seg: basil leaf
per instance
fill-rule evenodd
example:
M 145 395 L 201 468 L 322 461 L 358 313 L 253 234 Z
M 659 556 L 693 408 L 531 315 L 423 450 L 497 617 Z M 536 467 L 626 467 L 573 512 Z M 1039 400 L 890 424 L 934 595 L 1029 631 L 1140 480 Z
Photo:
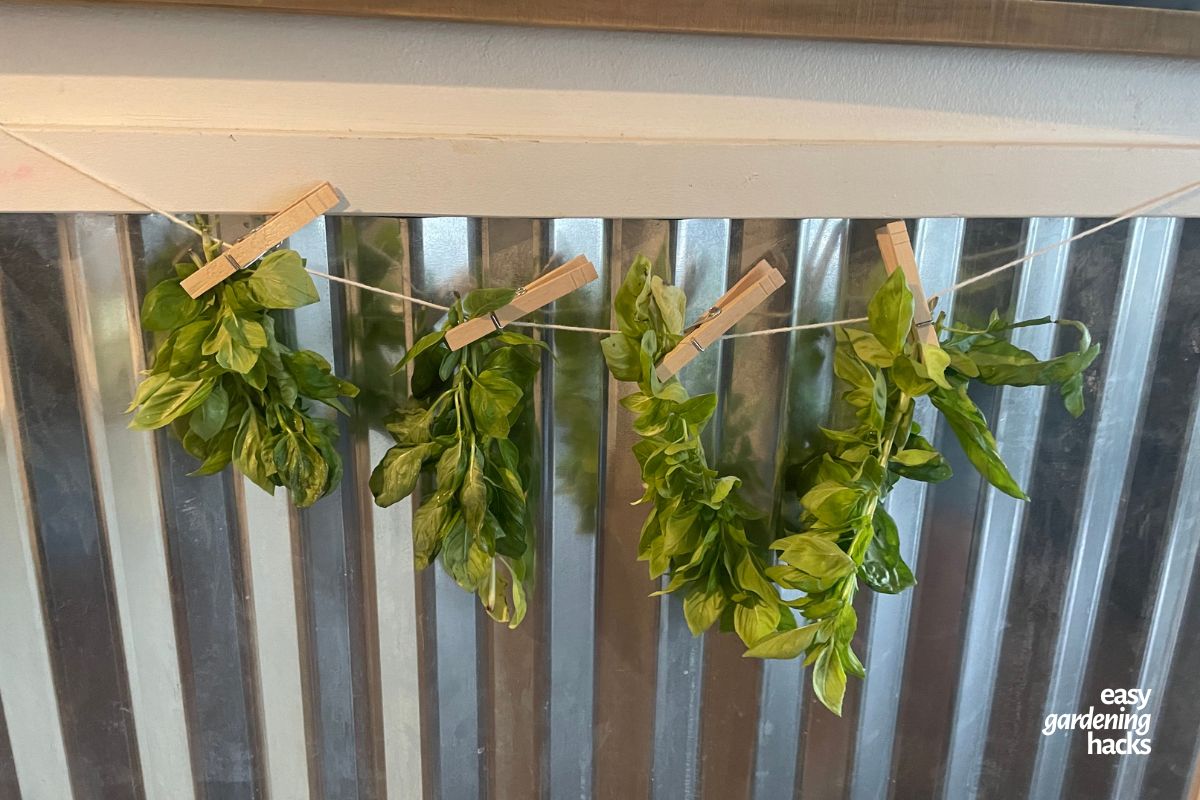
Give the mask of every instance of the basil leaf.
M 790 659 L 795 658 L 807 651 L 812 644 L 820 627 L 817 623 L 803 626 L 767 635 L 744 653 L 744 657 L 766 658 L 773 659 Z
M 197 436 L 206 441 L 212 438 L 225 427 L 229 406 L 228 394 L 220 385 L 216 385 L 205 400 L 189 418 L 189 427 Z
M 982 476 L 998 489 L 1018 499 L 1028 499 L 1012 477 L 998 452 L 995 440 L 979 410 L 967 395 L 965 387 L 960 387 L 956 390 L 936 389 L 930 394 L 930 399 L 945 418 L 968 458 Z
M 480 431 L 485 434 L 499 438 L 507 437 L 510 427 L 509 417 L 522 399 L 524 393 L 518 385 L 505 377 L 499 370 L 489 370 L 482 371 L 472 384 L 470 392 L 471 410 Z
M 872 332 L 880 343 L 890 354 L 897 355 L 902 353 L 912 327 L 914 311 L 914 301 L 901 270 L 897 269 L 890 274 L 884 284 L 872 297 L 868 305 L 868 321 Z
M 467 294 L 461 302 L 466 319 L 473 319 L 490 313 L 512 302 L 517 293 L 511 289 L 477 289 Z
M 211 377 L 191 380 L 169 378 L 159 384 L 157 389 L 141 403 L 129 427 L 136 430 L 148 430 L 162 427 L 199 407 L 207 398 L 214 386 L 214 381 Z
M 319 301 L 319 295 L 311 277 L 305 270 L 303 259 L 294 251 L 285 249 L 270 253 L 262 258 L 248 278 L 247 287 L 250 297 L 265 308 L 282 309 L 298 308 Z
M 201 305 L 197 300 L 192 299 L 182 287 L 178 279 L 168 279 L 151 288 L 147 293 L 142 305 L 141 316 L 142 326 L 148 331 L 166 331 L 181 327 L 193 319 L 200 313 Z
M 914 585 L 915 580 L 909 567 L 903 560 L 899 550 L 899 533 L 894 520 L 882 506 L 877 506 L 873 518 L 873 526 L 874 534 L 867 548 L 862 565 L 859 568 L 859 575 L 875 591 L 891 594 L 895 594 Z
M 410 447 L 395 446 L 389 449 L 373 471 L 368 484 L 378 505 L 386 507 L 398 502 L 411 494 L 415 487 L 425 459 L 434 451 L 435 445 L 425 443 Z

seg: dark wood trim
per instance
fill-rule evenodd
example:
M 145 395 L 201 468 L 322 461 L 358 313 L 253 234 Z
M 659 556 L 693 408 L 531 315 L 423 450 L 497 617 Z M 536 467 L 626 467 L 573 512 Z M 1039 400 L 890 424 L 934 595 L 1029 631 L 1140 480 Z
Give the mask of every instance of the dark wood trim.
M 1008 47 L 1145 54 L 1200 58 L 1200 13 L 1038 0 L 742 0 L 736 3 L 713 0 L 385 0 L 108 0 L 127 4 L 197 6 L 350 15 L 600 29 Z

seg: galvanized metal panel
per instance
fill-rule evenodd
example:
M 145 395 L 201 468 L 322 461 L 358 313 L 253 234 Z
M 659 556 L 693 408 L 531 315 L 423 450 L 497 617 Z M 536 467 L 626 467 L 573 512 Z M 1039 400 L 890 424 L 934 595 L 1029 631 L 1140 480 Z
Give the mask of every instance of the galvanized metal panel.
M 179 647 L 193 772 L 199 796 L 210 793 L 232 798 L 256 798 L 261 795 L 263 754 L 256 711 L 258 704 L 249 603 L 246 588 L 241 531 L 234 482 L 242 480 L 228 471 L 214 476 L 190 477 L 197 461 L 163 430 L 154 434 L 163 514 L 166 527 L 177 641 Z M 171 273 L 171 266 L 195 240 L 159 217 L 143 217 L 131 224 L 131 246 L 139 304 L 147 288 Z M 147 335 L 144 342 L 149 355 L 154 337 Z
M 786 489 L 787 466 L 803 462 L 810 455 L 820 425 L 826 422 L 834 390 L 831 363 L 834 341 L 830 331 L 814 330 L 786 334 L 788 359 L 782 370 L 786 378 L 786 413 L 776 446 L 776 488 Z M 753 795 L 756 800 L 790 796 L 798 785 L 799 745 L 802 699 L 805 695 L 805 672 L 799 661 L 768 661 L 762 667 L 763 673 Z M 790 287 L 791 309 L 786 321 L 788 325 L 810 324 L 838 317 L 840 288 L 848 253 L 849 221 L 836 219 L 800 221 L 796 265 Z M 778 520 L 785 526 L 795 521 L 794 501 L 776 510 Z
M 144 361 L 136 328 L 137 313 L 127 226 L 123 217 L 77 216 L 64 219 L 63 238 L 67 252 L 63 265 L 84 412 L 110 556 L 120 619 L 145 794 L 149 798 L 187 798 L 194 792 L 168 575 L 165 540 L 152 438 L 127 429 L 125 411 Z
M 8 344 L 8 326 L 4 306 L 4 281 L 0 280 L 0 447 L 4 448 L 0 465 L 0 522 L 5 532 L 0 538 L 0 580 L 4 593 L 4 602 L 0 604 L 0 633 L 7 642 L 24 642 L 25 646 L 0 648 L 0 691 L 11 748 L 12 770 L 24 794 L 36 797 L 72 797 L 63 732 L 49 650 L 48 625 L 41 578 L 41 555 L 34 533 L 34 504 L 24 465 L 26 461 L 18 422 L 19 412 L 13 385 L 13 365 Z
M 422 579 L 432 590 L 433 609 L 426 608 L 427 624 L 431 624 L 433 637 L 426 640 L 436 654 L 436 694 L 429 698 L 437 707 L 437 796 L 469 799 L 483 796 L 486 784 L 486 743 L 480 718 L 481 696 L 486 690 L 486 679 L 480 676 L 487 664 L 481 657 L 478 633 L 486 619 L 473 595 L 463 592 L 438 563 L 427 569 Z M 462 294 L 480 285 L 478 222 L 462 218 L 430 218 L 419 221 L 413 245 L 413 287 L 419 293 L 448 305 L 454 292 Z
M 59 222 L 52 216 L 28 217 L 0 216 L 0 262 L 7 344 L 12 373 L 12 394 L 23 461 L 32 513 L 32 529 L 40 554 L 41 588 L 71 784 L 76 798 L 137 797 L 141 779 L 130 707 L 129 690 L 111 573 L 80 396 L 66 304 Z
M 374 618 L 375 650 L 372 696 L 379 706 L 373 720 L 381 740 L 377 775 L 391 799 L 414 800 L 423 796 L 422 755 L 421 660 L 418 656 L 418 618 L 415 575 L 412 562 L 411 498 L 385 510 L 376 506 L 364 480 L 343 488 L 343 496 L 355 494 L 370 541 L 370 562 L 374 570 L 364 568 L 364 580 L 375 589 L 366 600 Z M 350 287 L 346 292 L 346 335 L 349 341 L 350 378 L 360 388 L 353 428 L 355 446 L 353 470 L 365 476 L 392 444 L 392 438 L 382 427 L 382 417 L 404 388 L 405 375 L 393 376 L 390 371 L 412 340 L 413 309 L 410 304 Z M 396 219 L 343 218 L 329 223 L 331 245 L 340 273 L 353 280 L 397 292 L 411 291 L 408 222 Z
M 363 546 L 358 506 L 343 489 L 367 478 L 356 471 L 346 418 L 320 406 L 311 412 L 336 419 L 340 433 L 337 448 L 346 469 L 342 484 L 322 500 L 298 513 L 307 607 L 310 666 L 315 694 L 315 735 L 320 756 L 319 779 L 324 795 L 366 800 L 380 795 L 374 776 L 368 662 L 366 651 L 366 608 L 363 591 Z M 323 301 L 293 311 L 297 346 L 320 353 L 340 375 L 346 373 L 346 352 L 339 328 L 343 311 L 343 286 L 318 279 L 318 291 Z M 319 218 L 291 237 L 288 243 L 303 253 L 309 269 L 327 274 L 330 270 L 325 221 Z
M 132 262 L 121 264 L 121 228 L 108 218 L 77 218 L 62 241 L 42 230 L 39 247 L 73 256 L 58 294 L 60 335 L 20 346 L 64 365 L 75 389 L 37 433 L 59 436 L 73 418 L 95 524 L 114 553 L 109 653 L 129 662 L 128 759 L 141 762 L 125 786 L 151 797 L 167 756 L 190 760 L 199 792 L 211 796 L 707 798 L 986 796 L 1091 796 L 1180 798 L 1188 787 L 1197 752 L 1197 538 L 1189 525 L 1199 373 L 1192 299 L 1200 274 L 1194 223 L 1145 219 L 1037 258 L 1021 270 L 942 301 L 940 307 L 972 320 L 994 306 L 1020 317 L 1059 313 L 1091 322 L 1107 352 L 1089 377 L 1089 412 L 1073 421 L 1043 389 L 975 389 L 972 394 L 995 423 L 1002 453 L 1034 499 L 1024 506 L 987 488 L 966 466 L 951 437 L 933 432 L 961 474 L 933 488 L 901 484 L 892 501 L 921 584 L 905 597 L 859 597 L 867 683 L 852 682 L 842 720 L 816 703 L 800 663 L 746 661 L 732 633 L 693 639 L 673 601 L 647 598 L 653 586 L 634 554 L 645 509 L 628 505 L 640 492 L 630 419 L 615 401 L 630 390 L 607 378 L 594 334 L 540 331 L 558 358 L 546 359 L 535 409 L 540 430 L 539 571 L 530 617 L 515 633 L 497 626 L 437 566 L 418 577 L 411 569 L 411 502 L 375 509 L 364 481 L 390 442 L 378 421 L 405 386 L 390 366 L 437 314 L 398 300 L 318 282 L 324 301 L 286 316 L 299 344 L 318 350 L 365 389 L 342 433 L 347 478 L 340 491 L 302 514 L 226 477 L 187 478 L 192 462 L 164 435 L 149 437 L 119 428 L 122 386 L 145 346 L 129 317 L 136 299 L 122 287 L 130 267 L 142 292 L 189 240 L 156 218 L 131 219 Z M 790 281 L 738 330 L 861 314 L 881 275 L 870 220 L 328 219 L 293 238 L 313 268 L 442 302 L 474 286 L 522 284 L 544 264 L 585 252 L 602 278 L 539 316 L 563 324 L 608 327 L 612 294 L 636 252 L 660 259 L 690 293 L 693 319 L 761 255 L 768 255 Z M 796 515 L 785 476 L 810 451 L 815 429 L 841 414 L 829 365 L 833 336 L 820 330 L 725 341 L 689 366 L 683 377 L 692 392 L 716 391 L 722 403 L 706 440 L 713 463 L 744 478 L 746 495 L 781 525 Z M 73 751 L 62 746 L 55 715 L 96 724 L 78 698 L 60 690 L 33 650 L 0 657 L 0 691 L 12 756 L 0 747 L 1 772 L 19 779 L 25 797 L 66 797 L 59 783 Z M 1124 677 L 1158 690 L 1151 757 L 1093 766 L 1073 739 L 1040 736 L 1040 719 L 1060 693 L 1064 712 L 1084 710 L 1099 683 Z M 928 288 L 935 289 L 1058 239 L 1088 221 L 920 220 L 913 238 Z M 44 603 L 39 549 L 22 551 L 21 519 L 41 521 L 48 509 L 20 483 L 3 519 L 12 522 L 0 625 L 36 642 L 40 615 L 20 598 Z M 178 698 L 151 691 L 138 646 L 169 636 L 178 639 Z M 157 512 L 167 540 L 156 597 L 153 570 L 121 571 L 128 530 L 154 530 Z M 1074 344 L 1070 334 L 1022 328 L 1013 340 L 1041 354 Z M 7 463 L 26 469 L 30 453 L 7 412 L 4 430 Z M 28 358 L 4 372 L 30 394 Z M 170 647 L 152 661 L 170 687 Z M 125 606 L 135 588 L 158 606 Z M 47 606 L 50 632 L 65 622 L 58 607 Z M 172 774 L 186 795 L 191 778 Z M 151 720 L 155 702 L 170 712 Z
M 684 617 L 681 592 L 661 597 L 655 725 L 655 755 L 652 776 L 653 795 L 656 799 L 695 796 L 698 786 L 698 772 L 701 696 L 705 639 L 693 637 Z M 728 220 L 682 220 L 675 224 L 672 262 L 674 282 L 689 295 L 685 318 L 689 323 L 700 318 L 726 290 L 730 245 L 730 225 Z M 726 344 L 721 342 L 695 358 L 679 377 L 691 396 L 718 391 L 721 384 L 720 373 Z M 701 436 L 711 460 L 715 461 L 722 429 L 719 418 L 715 418 Z
M 1181 229 L 1178 219 L 1142 219 L 1132 224 L 1106 370 L 1106 381 L 1101 398 L 1092 452 L 1083 493 L 1073 557 L 1045 707 L 1045 714 L 1072 711 L 1078 704 L 1114 527 L 1117 521 L 1146 387 L 1147 370 L 1152 362 L 1166 294 L 1174 266 Z M 1061 793 L 1068 736 L 1046 736 L 1039 746 L 1029 795 L 1037 800 L 1053 800 Z
M 1004 619 L 996 611 L 1007 607 L 1011 590 L 1010 581 L 1022 530 L 1025 504 L 993 488 L 987 490 L 976 524 L 975 569 L 969 594 L 966 626 L 962 646 L 963 653 L 948 752 L 943 797 L 950 800 L 974 794 L 984 756 L 988 721 L 995 698 L 993 691 L 1003 639 Z M 1037 387 L 1002 389 L 994 429 L 1005 461 L 1018 485 L 1029 486 L 1036 446 L 1041 430 L 1041 410 L 1047 390 Z M 1037 257 L 1021 268 L 1013 316 L 1018 320 L 1060 315 L 1070 251 L 1069 245 Z M 1038 218 L 1030 220 L 1024 246 L 1027 255 L 1073 234 L 1073 219 Z M 1011 343 L 1043 356 L 1053 351 L 1054 329 L 1031 327 L 1014 331 Z
M 650 775 L 655 763 L 654 734 L 656 699 L 658 627 L 661 601 L 647 596 L 656 588 L 647 576 L 646 564 L 635 560 L 645 509 L 628 505 L 642 494 L 639 467 L 630 450 L 638 438 L 631 426 L 631 415 L 618 405 L 618 399 L 633 390 L 609 377 L 607 390 L 605 470 L 598 575 L 595 669 L 594 797 L 637 799 L 650 797 Z M 615 220 L 612 225 L 613 266 L 609 289 L 611 302 L 633 259 L 639 254 L 666 265 L 672 238 L 669 223 L 659 220 Z
M 607 405 L 607 372 L 593 334 L 550 330 L 543 333 L 558 358 L 543 360 L 545 403 L 543 407 L 545 502 L 539 549 L 541 561 L 551 564 L 542 590 L 546 607 L 549 667 L 549 700 L 544 791 L 550 798 L 590 798 L 593 786 L 597 562 L 603 496 L 605 415 L 596 412 Z M 598 280 L 556 302 L 549 317 L 556 324 L 602 328 L 608 325 L 609 286 L 614 267 L 609 258 L 609 232 L 604 219 L 568 219 L 549 222 L 548 243 L 554 262 L 563 262 L 582 253 L 597 267 Z

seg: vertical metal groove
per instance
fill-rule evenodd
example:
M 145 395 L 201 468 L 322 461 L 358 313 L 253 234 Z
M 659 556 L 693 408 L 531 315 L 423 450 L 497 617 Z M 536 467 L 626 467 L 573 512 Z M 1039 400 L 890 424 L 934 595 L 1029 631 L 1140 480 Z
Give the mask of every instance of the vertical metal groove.
M 655 757 L 652 777 L 654 798 L 695 797 L 697 792 L 700 724 L 705 637 L 693 637 L 684 617 L 681 594 L 675 593 L 661 597 L 655 727 Z M 680 220 L 674 228 L 674 280 L 688 295 L 686 318 L 689 322 L 698 318 L 715 302 L 726 289 L 730 243 L 730 220 Z M 720 371 L 725 344 L 721 343 L 695 358 L 679 376 L 691 396 L 720 391 Z M 720 419 L 715 417 L 702 436 L 710 458 L 715 460 L 721 433 Z
M 416 585 L 412 559 L 411 498 L 385 510 L 376 506 L 364 480 L 353 485 L 365 527 L 372 539 L 376 661 L 372 671 L 378 684 L 371 692 L 379 706 L 377 713 L 382 763 L 378 768 L 389 799 L 414 800 L 423 796 L 420 670 Z M 382 426 L 382 417 L 407 391 L 406 375 L 392 376 L 390 371 L 412 340 L 412 304 L 357 290 L 346 290 L 347 326 L 350 350 L 350 378 L 360 389 L 353 429 L 357 445 L 354 457 L 359 475 L 367 475 L 393 442 Z M 355 280 L 399 292 L 409 292 L 409 223 L 396 219 L 340 218 L 332 229 L 334 246 L 342 273 Z
M 1158 329 L 1175 263 L 1181 228 L 1177 219 L 1139 218 L 1132 225 L 1106 368 L 1105 386 L 1101 395 L 1078 521 L 1076 538 L 1044 713 L 1073 713 L 1079 701 L 1113 531 L 1120 511 L 1122 493 L 1114 489 L 1124 487 L 1146 391 L 1148 369 L 1157 345 Z M 1071 740 L 1066 734 L 1043 737 L 1039 743 L 1029 795 L 1037 800 L 1054 800 L 1059 797 L 1065 773 L 1063 766 Z
M 62 267 L 66 254 L 58 221 L 52 216 L 25 217 L 0 217 L 0 265 L 3 269 L 4 297 L 14 405 L 24 453 L 33 526 L 41 558 L 43 601 L 46 607 L 52 669 L 57 687 L 69 774 L 75 794 L 82 797 L 141 797 L 141 776 L 133 722 L 127 711 L 130 700 L 116 599 L 82 408 L 73 335 L 67 313 L 66 286 Z
M 976 568 L 968 599 L 969 607 L 963 645 L 963 658 L 955 703 L 943 796 L 947 800 L 975 796 L 984 753 L 1004 630 L 1004 616 L 997 611 L 1007 608 L 1026 504 L 988 487 L 976 528 Z M 1041 409 L 1047 394 L 1042 386 L 1001 389 L 1001 401 L 994 428 L 1003 457 L 1018 485 L 1028 487 L 1041 428 Z M 1014 318 L 1059 317 L 1065 288 L 1070 251 L 1069 244 L 1032 260 L 1021 269 Z M 1026 254 L 1071 236 L 1075 224 L 1070 218 L 1039 218 L 1030 220 L 1024 248 Z M 1050 326 L 1014 330 L 1011 342 L 1044 358 L 1053 350 L 1055 331 Z
M 740 339 L 729 342 L 723 357 L 718 413 L 721 443 L 712 454 L 713 464 L 724 474 L 733 474 L 742 480 L 741 496 L 754 507 L 767 511 L 762 521 L 750 527 L 749 534 L 761 543 L 775 537 L 776 476 L 780 473 L 778 444 L 786 419 L 788 339 L 782 336 L 762 339 Z M 764 662 L 744 658 L 745 646 L 734 633 L 713 634 L 706 647 L 702 694 L 700 788 L 703 797 L 718 800 L 749 800 L 753 789 Z M 792 283 L 797 277 L 798 229 L 792 220 L 748 220 L 731 224 L 728 286 L 765 257 Z M 737 325 L 739 331 L 781 326 L 791 315 L 792 293 L 780 289 Z
M 539 452 L 534 457 L 533 515 L 535 531 L 530 546 L 535 549 L 535 581 L 525 620 L 514 631 L 477 611 L 489 653 L 490 668 L 482 675 L 488 693 L 481 700 L 481 727 L 485 735 L 487 760 L 486 792 L 489 797 L 537 797 L 545 780 L 542 752 L 545 746 L 547 649 L 546 644 L 547 589 L 550 565 L 543 543 L 551 538 L 544 512 L 550 487 L 541 483 L 552 442 L 541 436 L 543 416 L 553 411 L 544 408 L 539 383 L 534 383 L 533 415 Z M 515 219 L 483 219 L 480 223 L 481 282 L 486 287 L 519 287 L 531 281 L 546 263 L 543 223 L 539 220 Z M 540 336 L 539 331 L 522 331 Z
M 266 797 L 309 798 L 317 764 L 310 756 L 308 737 L 311 720 L 302 658 L 303 580 L 298 557 L 298 524 L 286 490 L 280 489 L 271 496 L 240 474 L 232 480 L 230 500 L 240 534 L 249 645 L 253 653 L 256 711 L 262 744 L 261 767 Z M 226 215 L 219 220 L 221 237 L 232 241 L 261 219 Z
M 659 602 L 647 596 L 656 588 L 647 576 L 646 565 L 635 558 L 645 509 L 628 505 L 642 493 L 639 467 L 631 451 L 637 440 L 629 413 L 619 406 L 618 399 L 634 390 L 608 377 L 606 438 L 602 522 L 602 534 L 598 543 L 598 578 L 595 658 L 594 792 L 598 799 L 641 800 L 650 796 L 654 754 Z M 612 271 L 609 289 L 609 308 L 631 262 L 639 253 L 665 265 L 670 247 L 670 226 L 662 220 L 613 220 L 612 225 Z M 610 326 L 616 325 L 609 310 Z
M 828 412 L 833 389 L 832 374 L 825 368 L 833 353 L 833 336 L 823 331 L 797 331 L 786 336 L 787 361 L 782 371 L 786 395 L 783 421 L 775 447 L 776 454 L 775 497 L 786 491 L 787 467 L 802 462 Z M 805 672 L 800 660 L 766 662 L 763 666 L 753 792 L 755 800 L 790 797 L 798 783 L 800 725 Z M 846 262 L 849 221 L 842 219 L 817 219 L 798 222 L 798 243 L 791 289 L 791 310 L 787 324 L 798 325 L 828 319 L 836 314 L 840 283 Z M 786 507 L 773 510 L 781 526 L 794 524 L 795 508 Z
M 311 507 L 298 510 L 310 625 L 309 637 L 319 712 L 316 734 L 321 757 L 319 774 L 325 796 L 366 799 L 376 797 L 370 715 L 370 694 L 365 641 L 370 612 L 364 593 L 364 549 L 357 507 L 344 487 L 357 480 L 346 418 L 327 408 L 315 407 L 310 412 L 336 420 L 340 433 L 337 447 L 345 468 L 343 483 Z M 346 355 L 340 334 L 342 286 L 318 279 L 317 286 L 321 301 L 294 310 L 297 347 L 315 351 L 326 359 L 338 374 L 346 374 Z M 325 219 L 319 217 L 288 240 L 306 259 L 309 270 L 331 272 Z
M 439 763 L 437 792 L 440 797 L 466 800 L 483 796 L 484 747 L 479 712 L 480 685 L 477 664 L 479 649 L 475 597 L 462 591 L 438 563 L 428 569 L 422 579 L 432 584 L 435 608 L 433 622 L 436 647 L 437 694 L 433 700 L 437 705 Z M 414 289 L 421 295 L 448 304 L 454 291 L 463 293 L 479 285 L 478 239 L 473 223 L 465 218 L 428 218 L 417 222 L 419 233 L 413 255 Z
M 910 620 L 912 613 L 914 588 L 895 596 L 874 596 L 869 624 L 867 654 L 869 667 L 863 684 L 861 710 L 855 747 L 857 753 L 850 794 L 857 800 L 886 796 L 892 771 Z M 914 251 L 924 285 L 933 289 L 953 283 L 961 260 L 965 225 L 965 219 L 920 219 L 913 239 Z M 928 485 L 915 481 L 901 481 L 886 499 L 887 507 L 900 529 L 900 550 L 905 561 L 917 572 Z M 918 406 L 914 418 L 930 441 L 935 441 L 938 415 L 926 401 Z M 941 300 L 938 310 L 953 316 L 952 296 Z
M 41 557 L 31 516 L 34 507 L 24 466 L 26 461 L 18 418 L 19 412 L 14 386 L 14 365 L 8 343 L 13 330 L 5 311 L 7 286 L 0 272 L 0 446 L 4 451 L 0 466 L 0 521 L 5 532 L 0 538 L 0 582 L 5 588 L 4 602 L 0 604 L 0 634 L 5 642 L 21 642 L 25 646 L 0 648 L 0 693 L 10 734 L 15 771 L 23 796 L 72 799 L 63 730 L 49 651 L 48 621 L 44 615 Z
M 1185 453 L 1181 476 L 1175 495 L 1165 554 L 1156 583 L 1156 597 L 1149 633 L 1138 676 L 1137 687 L 1150 692 L 1152 698 L 1149 709 L 1162 709 L 1167 701 L 1164 696 L 1172 656 L 1180 636 L 1200 545 L 1200 468 L 1200 393 L 1193 397 L 1192 413 L 1186 436 Z M 1145 756 L 1125 755 L 1120 758 L 1111 797 L 1115 800 L 1143 796 L 1145 775 L 1148 760 Z M 1154 740 L 1160 715 L 1153 714 L 1147 737 Z
M 549 331 L 545 332 L 556 357 L 542 361 L 548 384 L 546 419 L 546 524 L 543 530 L 541 558 L 552 564 L 545 587 L 549 648 L 549 701 L 545 775 L 542 788 L 548 798 L 585 800 L 592 796 L 597 574 L 597 544 L 602 496 L 605 417 L 595 411 L 606 406 L 607 370 L 591 334 Z M 548 246 L 556 264 L 583 253 L 597 268 L 599 279 L 555 303 L 550 316 L 560 324 L 605 328 L 608 321 L 608 289 L 615 266 L 609 259 L 606 223 L 598 218 L 551 221 Z
M 263 779 L 252 640 L 245 589 L 240 527 L 232 502 L 235 477 L 231 472 L 205 477 L 189 477 L 197 462 L 164 429 L 153 434 L 163 508 L 172 595 L 193 774 L 199 797 L 217 793 L 230 798 L 261 798 Z M 171 273 L 173 264 L 196 242 L 159 217 L 142 217 L 130 225 L 138 307 L 146 290 Z M 155 337 L 147 334 L 145 343 L 152 353 Z
M 148 798 L 186 798 L 194 792 L 169 586 L 164 531 L 152 439 L 127 429 L 126 407 L 144 363 L 134 307 L 132 260 L 124 218 L 74 216 L 64 220 L 64 276 L 81 388 L 81 397 L 109 550 L 126 659 L 144 788 Z

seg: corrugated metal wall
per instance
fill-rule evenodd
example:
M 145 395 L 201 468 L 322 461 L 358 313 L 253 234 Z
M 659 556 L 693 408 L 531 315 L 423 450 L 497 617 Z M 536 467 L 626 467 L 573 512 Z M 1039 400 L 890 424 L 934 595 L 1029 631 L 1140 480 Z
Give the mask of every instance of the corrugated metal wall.
M 975 389 L 1011 467 L 1034 499 L 1024 505 L 983 486 L 940 425 L 935 432 L 957 471 L 944 485 L 901 484 L 889 501 L 920 584 L 900 597 L 860 595 L 860 644 L 870 678 L 852 684 L 841 720 L 818 706 L 798 663 L 746 661 L 732 636 L 690 637 L 677 598 L 658 598 L 634 554 L 643 512 L 631 430 L 592 334 L 553 332 L 537 407 L 542 433 L 538 592 L 520 630 L 498 628 L 440 571 L 412 574 L 408 501 L 385 511 L 372 506 L 365 479 L 389 442 L 373 425 L 400 387 L 388 373 L 404 344 L 432 320 L 400 301 L 318 282 L 326 302 L 294 312 L 293 336 L 364 388 L 356 415 L 343 423 L 344 484 L 333 496 L 302 512 L 231 474 L 191 479 L 191 461 L 167 436 L 129 432 L 123 412 L 149 344 L 136 325 L 141 296 L 191 242 L 158 217 L 0 216 L 0 691 L 0 797 L 59 798 L 706 798 L 1184 798 L 1195 767 L 1200 713 L 1200 581 L 1194 579 L 1200 541 L 1200 221 L 1142 219 L 1119 225 L 942 302 L 956 319 L 979 319 L 994 306 L 1020 317 L 1059 315 L 1086 320 L 1106 350 L 1088 376 L 1088 412 L 1073 421 L 1044 390 Z M 314 268 L 444 302 L 453 290 L 527 282 L 544 263 L 586 253 L 602 277 L 549 312 L 558 323 L 607 327 L 610 297 L 635 253 L 667 259 L 696 316 L 763 255 L 789 280 L 741 329 L 860 315 L 880 275 L 871 220 L 561 220 L 326 217 L 293 238 Z M 828 332 L 723 341 L 694 362 L 684 377 L 690 391 L 718 391 L 722 405 L 705 441 L 722 468 L 744 478 L 748 497 L 777 519 L 783 474 L 836 407 Z M 1093 220 L 916 220 L 913 238 L 927 288 L 934 290 L 1065 237 Z M 1084 734 L 1041 736 L 1044 715 L 1098 707 L 1103 687 L 1152 688 L 1153 754 L 1143 757 L 1088 756 Z M 1055 332 L 1025 328 L 1020 344 L 1047 353 Z M 226 239 L 252 220 L 222 218 Z

